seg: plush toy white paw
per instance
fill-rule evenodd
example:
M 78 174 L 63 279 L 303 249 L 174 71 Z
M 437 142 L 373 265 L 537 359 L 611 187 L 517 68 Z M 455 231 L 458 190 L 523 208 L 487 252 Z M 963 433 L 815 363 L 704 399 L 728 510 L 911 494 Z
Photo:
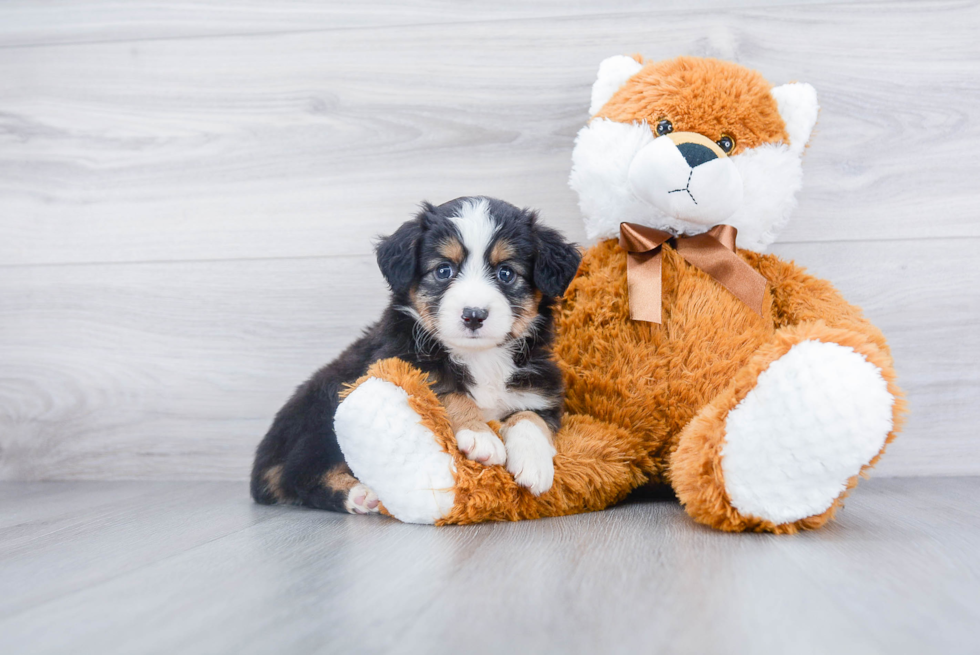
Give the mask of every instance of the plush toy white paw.
M 779 525 L 825 512 L 863 466 L 878 454 L 893 426 L 892 411 L 894 400 L 879 369 L 851 348 L 832 343 L 811 340 L 798 343 L 761 373 L 754 389 L 728 414 L 722 460 L 726 491 L 734 507 L 742 514 L 763 518 Z

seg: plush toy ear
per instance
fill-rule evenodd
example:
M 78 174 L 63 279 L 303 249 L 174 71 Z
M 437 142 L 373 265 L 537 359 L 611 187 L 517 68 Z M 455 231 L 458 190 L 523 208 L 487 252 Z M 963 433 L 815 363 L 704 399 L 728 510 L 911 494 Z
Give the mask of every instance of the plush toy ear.
M 562 296 L 574 277 L 581 261 L 581 254 L 576 244 L 568 243 L 560 233 L 554 229 L 538 225 L 534 225 L 536 251 L 533 269 L 533 278 L 535 287 L 548 297 L 556 298 Z
M 819 108 L 815 89 L 811 85 L 804 83 L 791 83 L 772 88 L 771 93 L 777 103 L 779 112 L 784 121 L 789 138 L 790 151 L 800 155 L 809 139 L 816 121 Z
M 418 259 L 418 245 L 425 230 L 427 214 L 435 208 L 428 203 L 424 203 L 422 211 L 413 220 L 405 222 L 391 235 L 380 239 L 376 247 L 376 256 L 378 265 L 390 288 L 396 294 L 406 293 L 417 275 Z
M 614 56 L 604 60 L 600 64 L 596 80 L 593 85 L 589 113 L 591 117 L 599 112 L 608 101 L 624 83 L 644 66 L 635 59 L 627 56 Z

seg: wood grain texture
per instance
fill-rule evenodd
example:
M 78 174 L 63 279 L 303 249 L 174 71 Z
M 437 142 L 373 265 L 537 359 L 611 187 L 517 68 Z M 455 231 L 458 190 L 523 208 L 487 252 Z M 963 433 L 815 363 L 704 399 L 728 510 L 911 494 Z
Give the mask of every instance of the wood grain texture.
M 590 16 L 522 18 L 444 25 L 381 26 L 331 31 L 44 46 L 0 49 L 0 215 L 3 221 L 0 262 L 10 264 L 302 256 L 368 253 L 370 237 L 395 227 L 421 199 L 438 201 L 481 192 L 542 208 L 547 219 L 579 238 L 582 233 L 575 198 L 566 183 L 574 134 L 585 121 L 590 87 L 599 61 L 611 54 L 637 51 L 655 59 L 684 54 L 723 56 L 760 70 L 776 83 L 800 79 L 816 85 L 823 110 L 805 165 L 807 178 L 797 217 L 782 238 L 793 241 L 980 235 L 976 214 L 980 165 L 975 154 L 980 128 L 971 118 L 980 101 L 978 76 L 980 9 L 975 3 L 913 3 L 777 7 L 705 12 L 675 9 Z
M 201 482 L 191 484 L 145 483 L 124 486 L 95 482 L 79 487 L 70 483 L 51 483 L 30 488 L 33 493 L 24 497 L 15 490 L 11 499 L 2 491 L 3 518 L 0 522 L 0 585 L 5 592 L 0 598 L 0 617 L 8 617 L 24 610 L 64 596 L 197 547 L 271 518 L 252 511 L 239 485 Z M 34 566 L 45 559 L 48 563 L 42 567 Z M 66 548 L 71 551 L 70 562 L 66 555 Z M 113 543 L 124 547 L 106 548 Z
M 463 23 L 624 13 L 649 10 L 649 4 L 643 0 L 546 0 L 542 1 L 502 0 L 493 3 L 461 2 L 450 0 L 416 0 L 410 3 L 393 0 L 373 0 L 369 3 L 305 0 L 253 0 L 230 3 L 219 0 L 197 0 L 159 5 L 146 2 L 91 0 L 81 3 L 68 0 L 49 0 L 41 4 L 28 0 L 7 0 L 0 9 L 0 48 L 45 45 L 180 38 L 196 38 L 245 34 L 263 34 L 385 27 L 403 27 L 424 24 L 450 25 Z M 678 9 L 701 11 L 736 7 L 756 7 L 786 4 L 786 0 L 659 0 L 657 10 Z M 793 4 L 829 4 L 834 0 L 793 0 Z
M 294 387 L 339 352 L 369 323 L 377 318 L 386 301 L 385 285 L 371 257 L 14 267 L 0 277 L 0 435 L 0 479 L 245 479 L 255 445 Z M 974 263 L 980 239 L 932 240 L 911 249 L 903 241 L 782 244 L 777 253 L 810 267 L 814 273 L 835 280 L 846 297 L 861 305 L 891 340 L 902 386 L 910 393 L 911 421 L 878 469 L 882 475 L 967 474 L 980 472 L 980 452 L 974 430 L 980 423 L 980 376 L 974 363 L 980 355 L 980 335 L 972 328 L 980 311 L 974 290 L 980 287 L 980 273 Z
M 908 428 L 878 469 L 882 475 L 980 474 L 978 387 L 980 304 L 977 273 L 980 107 L 980 4 L 975 2 L 791 3 L 753 1 L 722 9 L 717 2 L 643 4 L 633 1 L 474 5 L 430 1 L 373 5 L 311 1 L 224 3 L 208 0 L 175 4 L 81 1 L 0 4 L 0 479 L 244 479 L 255 444 L 292 388 L 351 341 L 385 304 L 385 288 L 370 256 L 371 239 L 411 216 L 416 203 L 478 192 L 541 208 L 545 221 L 582 240 L 580 215 L 566 182 L 574 136 L 582 123 L 597 62 L 610 54 L 640 52 L 653 59 L 688 54 L 726 57 L 759 69 L 775 82 L 803 79 L 818 87 L 823 112 L 805 162 L 806 179 L 797 215 L 774 250 L 838 284 L 850 300 L 864 306 L 890 339 L 913 412 Z
M 3 652 L 198 653 L 232 652 L 485 653 L 945 653 L 972 652 L 980 610 L 980 572 L 975 555 L 980 538 L 980 514 L 972 500 L 980 491 L 980 477 L 871 480 L 857 489 L 837 522 L 822 530 L 793 537 L 718 533 L 694 524 L 675 502 L 633 502 L 602 513 L 518 523 L 439 528 L 399 524 L 389 519 L 250 505 L 242 483 L 73 483 L 0 485 L 0 516 L 22 512 L 12 551 L 7 529 L 0 527 L 0 577 L 4 590 L 0 614 L 0 648 Z
M 295 387 L 352 341 L 362 327 L 377 319 L 386 303 L 387 291 L 372 257 L 11 268 L 0 279 L 0 360 L 5 363 L 0 385 L 0 477 L 26 479 L 84 478 L 89 479 L 245 479 L 255 447 L 277 411 Z M 344 281 L 345 295 L 336 294 L 337 281 Z

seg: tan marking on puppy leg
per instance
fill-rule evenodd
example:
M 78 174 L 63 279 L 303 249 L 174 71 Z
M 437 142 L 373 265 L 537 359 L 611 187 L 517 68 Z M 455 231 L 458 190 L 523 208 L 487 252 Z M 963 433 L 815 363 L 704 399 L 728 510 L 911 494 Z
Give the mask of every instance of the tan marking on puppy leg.
M 266 485 L 267 490 L 278 503 L 287 502 L 287 497 L 282 488 L 281 482 L 284 465 L 280 464 L 269 468 L 262 474 L 262 478 Z
M 452 393 L 441 397 L 454 432 L 467 429 L 479 432 L 491 432 L 490 428 L 484 420 L 482 412 L 473 399 L 466 394 Z
M 496 266 L 502 262 L 512 258 L 516 252 L 509 240 L 501 239 L 495 242 L 490 254 L 490 263 L 492 266 Z
M 507 418 L 500 429 L 504 436 L 505 444 L 507 430 L 519 422 L 525 420 L 529 421 L 538 427 L 547 438 L 550 444 L 554 445 L 554 437 L 552 431 L 541 417 L 533 411 L 522 411 L 514 414 Z
M 354 485 L 358 484 L 358 480 L 353 476 L 351 470 L 345 462 L 334 466 L 327 470 L 321 478 L 321 483 L 323 487 L 336 491 L 349 491 Z

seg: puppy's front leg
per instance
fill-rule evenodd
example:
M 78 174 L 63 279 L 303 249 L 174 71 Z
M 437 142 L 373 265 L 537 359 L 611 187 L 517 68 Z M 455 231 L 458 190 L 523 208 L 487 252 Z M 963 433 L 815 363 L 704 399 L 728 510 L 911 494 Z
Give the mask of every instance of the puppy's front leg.
M 503 443 L 483 420 L 481 411 L 472 398 L 464 394 L 453 393 L 445 395 L 442 399 L 454 431 L 459 449 L 470 459 L 489 466 L 503 464 L 506 459 L 506 451 Z
M 506 420 L 501 429 L 505 442 L 507 470 L 513 474 L 516 481 L 522 486 L 526 487 L 536 496 L 548 491 L 552 487 L 554 476 L 554 466 L 553 459 L 556 454 L 551 429 L 539 415 L 531 411 L 522 411 L 513 415 Z

